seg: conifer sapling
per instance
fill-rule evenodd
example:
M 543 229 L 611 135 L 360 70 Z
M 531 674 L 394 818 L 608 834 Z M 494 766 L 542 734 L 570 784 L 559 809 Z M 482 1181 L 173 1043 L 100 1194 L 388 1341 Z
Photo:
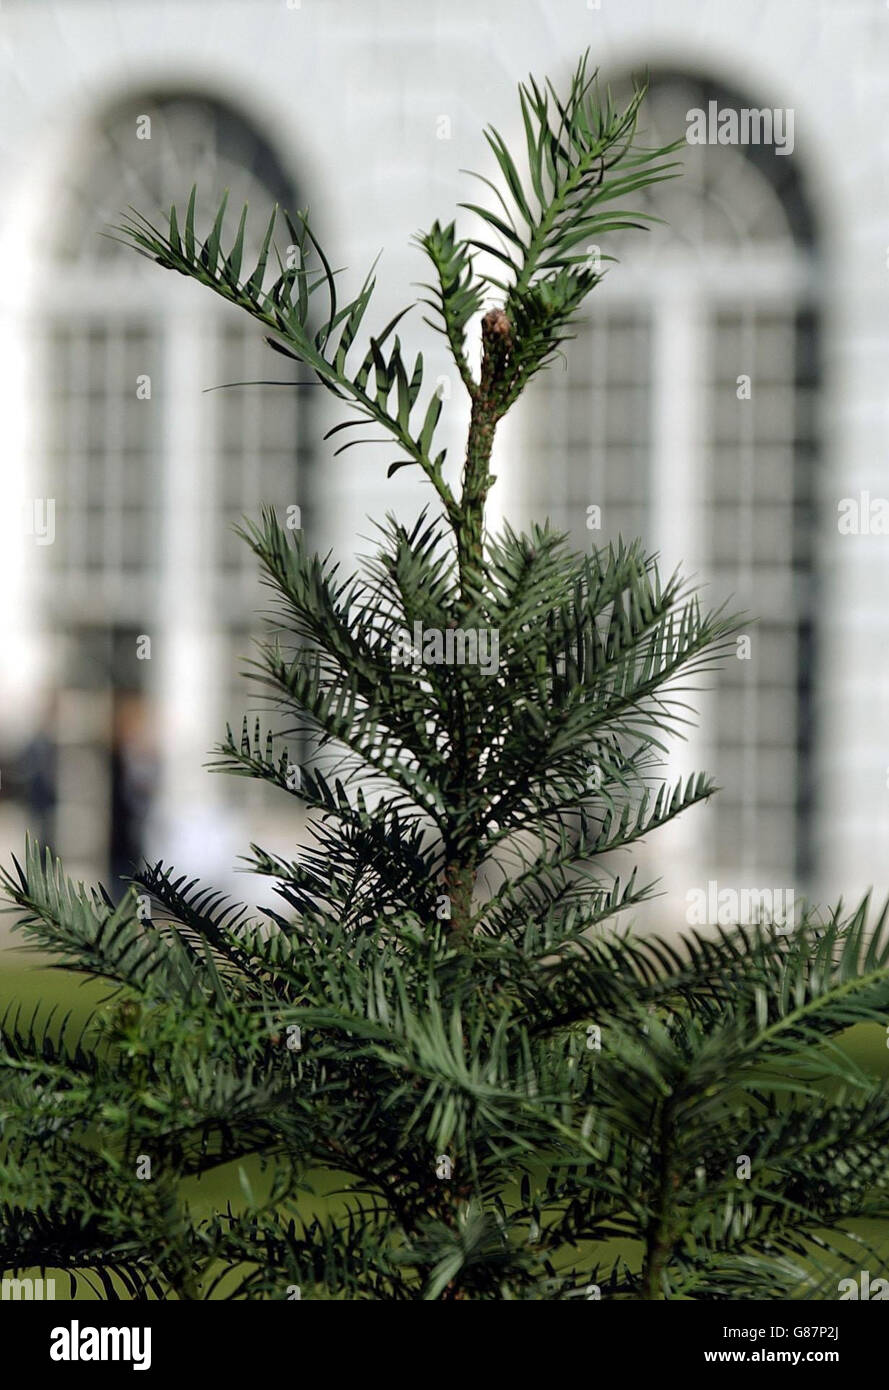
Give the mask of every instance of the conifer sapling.
M 889 1001 L 887 917 L 804 914 L 789 934 L 761 926 L 643 938 L 617 922 L 652 893 L 620 855 L 714 791 L 704 774 L 668 785 L 661 774 L 664 741 L 682 731 L 687 684 L 717 659 L 734 630 L 634 541 L 579 555 L 549 526 L 485 528 L 498 425 L 539 372 L 552 365 L 602 270 L 589 264 L 588 245 L 651 220 L 638 203 L 645 188 L 677 173 L 672 148 L 645 150 L 635 136 L 643 88 L 622 109 L 602 95 L 584 57 L 561 97 L 549 82 L 522 84 L 523 169 L 495 129 L 485 133 L 497 165 L 481 204 L 463 204 L 479 235 L 437 222 L 416 240 L 430 272 L 423 303 L 444 339 L 470 406 L 465 452 L 457 478 L 436 438 L 443 402 L 401 340 L 405 311 L 370 331 L 373 274 L 347 299 L 306 217 L 272 210 L 255 261 L 245 268 L 246 216 L 227 234 L 225 199 L 202 240 L 196 227 L 196 194 L 159 229 L 135 211 L 119 231 L 158 264 L 196 280 L 258 321 L 273 348 L 343 403 L 336 449 L 365 445 L 366 426 L 389 445 L 388 472 L 415 466 L 433 490 L 429 507 L 410 524 L 387 516 L 378 548 L 350 578 L 267 511 L 243 527 L 275 606 L 251 672 L 270 714 L 219 745 L 216 767 L 269 783 L 308 808 L 313 838 L 287 858 L 251 845 L 248 866 L 275 884 L 277 908 L 248 910 L 160 864 L 140 870 L 123 902 L 67 880 L 51 853 L 32 844 L 3 884 L 25 939 L 70 971 L 103 981 L 108 995 L 77 1032 L 44 1010 L 5 1017 L 0 1055 L 0 1269 L 48 1267 L 105 1296 L 373 1299 L 377 1300 L 815 1297 L 865 1256 L 846 1234 L 851 1217 L 885 1218 L 889 1092 L 834 1042 L 851 1023 L 885 1022 Z M 231 1201 L 208 1210 L 202 1179 L 220 1169 L 234 1176 Z M 281 227 L 299 254 L 282 262 L 274 238 Z

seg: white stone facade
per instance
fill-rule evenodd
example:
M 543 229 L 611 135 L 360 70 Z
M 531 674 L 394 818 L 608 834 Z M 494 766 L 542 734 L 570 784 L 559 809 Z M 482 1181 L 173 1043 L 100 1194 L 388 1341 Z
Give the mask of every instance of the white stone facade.
M 812 793 L 806 877 L 795 888 L 823 899 L 889 888 L 889 534 L 840 534 L 839 500 L 889 497 L 889 10 L 886 4 L 787 0 L 730 5 L 721 0 L 473 0 L 176 0 L 6 0 L 0 12 L 0 187 L 0 416 L 5 443 L 0 455 L 0 747 L 12 758 L 33 730 L 46 693 L 59 678 L 36 570 L 46 557 L 20 524 L 22 508 L 40 494 L 48 384 L 33 346 L 59 304 L 113 314 L 113 278 L 102 290 L 100 264 L 78 244 L 66 262 L 59 216 L 82 165 L 103 159 L 96 132 L 114 110 L 150 109 L 157 93 L 194 93 L 221 103 L 270 145 L 339 265 L 361 276 L 382 248 L 376 320 L 382 323 L 425 275 L 410 234 L 477 195 L 460 169 L 492 170 L 481 130 L 490 121 L 512 142 L 522 138 L 514 87 L 530 71 L 562 82 L 585 47 L 606 75 L 663 69 L 723 84 L 760 105 L 794 111 L 794 154 L 818 234 L 817 258 L 806 269 L 800 256 L 787 273 L 805 275 L 818 318 L 820 358 L 808 574 L 816 576 L 817 667 L 805 714 L 816 730 L 805 751 Z M 176 401 L 158 427 L 159 509 L 146 523 L 160 530 L 151 693 L 158 714 L 163 766 L 151 847 L 191 871 L 213 873 L 257 837 L 250 804 L 229 804 L 201 766 L 222 712 L 217 694 L 231 656 L 204 546 L 217 544 L 208 529 L 192 525 L 213 488 L 225 427 L 202 388 L 219 382 L 220 360 L 201 357 L 216 324 L 192 287 L 157 270 L 150 310 L 168 315 L 161 378 L 176 383 Z M 692 320 L 697 297 L 649 247 L 636 265 L 629 242 L 613 275 L 617 305 L 620 277 L 659 309 L 652 348 L 665 366 L 686 360 L 687 376 L 675 393 L 652 368 L 650 541 L 706 573 L 707 510 L 686 506 L 709 465 L 698 417 L 707 385 L 692 379 L 702 339 Z M 312 417 L 313 440 L 290 500 L 305 505 L 317 547 L 350 559 L 370 533 L 366 518 L 391 508 L 411 514 L 428 496 L 408 469 L 385 482 L 386 449 L 353 450 L 336 460 L 320 429 L 340 417 L 327 401 Z M 69 854 L 75 868 L 90 872 L 98 851 L 88 836 L 79 847 L 77 828 L 102 800 L 88 785 L 107 774 L 93 753 L 110 716 L 98 697 L 61 703 L 82 755 L 68 762 Z M 674 831 L 664 867 L 673 908 L 722 869 L 700 849 L 708 809 Z M 499 512 L 522 515 L 532 454 L 522 416 L 503 433 L 495 464 Z M 785 303 L 789 280 L 769 284 L 754 251 L 750 275 L 762 274 L 756 304 Z M 4 856 L 17 849 L 23 813 L 8 801 L 1 820 Z M 440 346 L 416 319 L 433 376 L 448 368 Z M 455 399 L 450 453 L 457 463 L 465 412 Z M 117 620 L 139 633 L 139 594 Z M 264 804 L 252 808 L 275 840 L 273 812 Z M 183 168 L 183 203 L 191 175 Z

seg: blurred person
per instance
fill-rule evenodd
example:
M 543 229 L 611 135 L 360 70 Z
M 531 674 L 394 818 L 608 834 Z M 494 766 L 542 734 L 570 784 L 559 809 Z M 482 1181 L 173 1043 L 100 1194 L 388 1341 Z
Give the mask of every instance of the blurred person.
M 139 865 L 144 855 L 146 828 L 158 782 L 159 771 L 157 754 L 151 732 L 150 706 L 142 694 L 131 691 L 115 692 L 112 727 L 111 766 L 111 817 L 109 853 L 112 883 L 117 894 L 123 891 L 123 883 Z
M 22 750 L 13 778 L 14 794 L 18 794 L 27 810 L 27 829 L 41 845 L 52 845 L 56 829 L 56 814 L 58 802 L 58 733 L 57 728 L 58 696 L 54 690 L 46 699 L 35 731 Z

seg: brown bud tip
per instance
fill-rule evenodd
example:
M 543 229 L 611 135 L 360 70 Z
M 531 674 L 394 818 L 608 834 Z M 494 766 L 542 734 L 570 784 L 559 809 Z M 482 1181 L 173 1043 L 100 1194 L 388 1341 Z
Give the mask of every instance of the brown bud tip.
M 484 336 L 498 338 L 506 342 L 510 341 L 511 333 L 511 327 L 507 316 L 502 308 L 493 308 L 485 314 L 482 323 Z

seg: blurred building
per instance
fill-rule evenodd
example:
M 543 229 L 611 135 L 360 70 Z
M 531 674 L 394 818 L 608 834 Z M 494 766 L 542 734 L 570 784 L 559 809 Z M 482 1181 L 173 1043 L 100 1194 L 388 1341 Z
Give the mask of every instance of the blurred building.
M 517 524 L 548 515 L 582 547 L 635 534 L 705 587 L 705 600 L 750 612 L 749 641 L 691 702 L 701 709 L 700 726 L 671 757 L 675 774 L 703 765 L 723 784 L 722 796 L 652 842 L 650 860 L 677 906 L 709 880 L 831 896 L 885 888 L 889 813 L 889 538 L 864 522 L 888 491 L 889 191 L 884 110 L 889 87 L 889 9 L 879 1 L 773 0 L 733 7 L 711 0 L 518 0 L 512 4 L 392 0 L 7 0 L 0 15 L 3 127 L 0 226 L 0 515 L 0 848 L 16 852 L 25 826 L 49 837 L 76 876 L 117 875 L 141 851 L 219 880 L 253 838 L 286 852 L 299 828 L 257 790 L 202 768 L 225 723 L 257 708 L 240 674 L 264 602 L 251 557 L 230 526 L 263 506 L 297 507 L 312 543 L 349 561 L 370 543 L 369 514 L 415 514 L 429 494 L 407 469 L 385 482 L 385 451 L 355 450 L 336 459 L 322 432 L 341 417 L 321 392 L 232 383 L 289 377 L 254 325 L 180 277 L 165 274 L 103 235 L 129 205 L 155 217 L 197 185 L 203 226 L 227 187 L 233 208 L 248 200 L 257 237 L 270 204 L 309 208 L 334 262 L 361 278 L 381 247 L 377 323 L 412 295 L 426 270 L 409 234 L 478 194 L 459 169 L 492 170 L 481 129 L 490 120 L 516 145 L 523 140 L 514 85 L 530 71 L 562 83 L 585 47 L 617 90 L 647 67 L 653 84 L 642 125 L 646 144 L 684 136 L 691 110 L 791 112 L 792 142 L 687 145 L 683 177 L 652 192 L 649 205 L 668 225 L 613 237 L 589 254 L 619 255 L 559 365 L 537 381 L 499 440 L 494 508 Z M 415 315 L 428 363 L 450 395 L 447 358 Z M 466 413 L 454 381 L 450 457 L 457 466 Z

